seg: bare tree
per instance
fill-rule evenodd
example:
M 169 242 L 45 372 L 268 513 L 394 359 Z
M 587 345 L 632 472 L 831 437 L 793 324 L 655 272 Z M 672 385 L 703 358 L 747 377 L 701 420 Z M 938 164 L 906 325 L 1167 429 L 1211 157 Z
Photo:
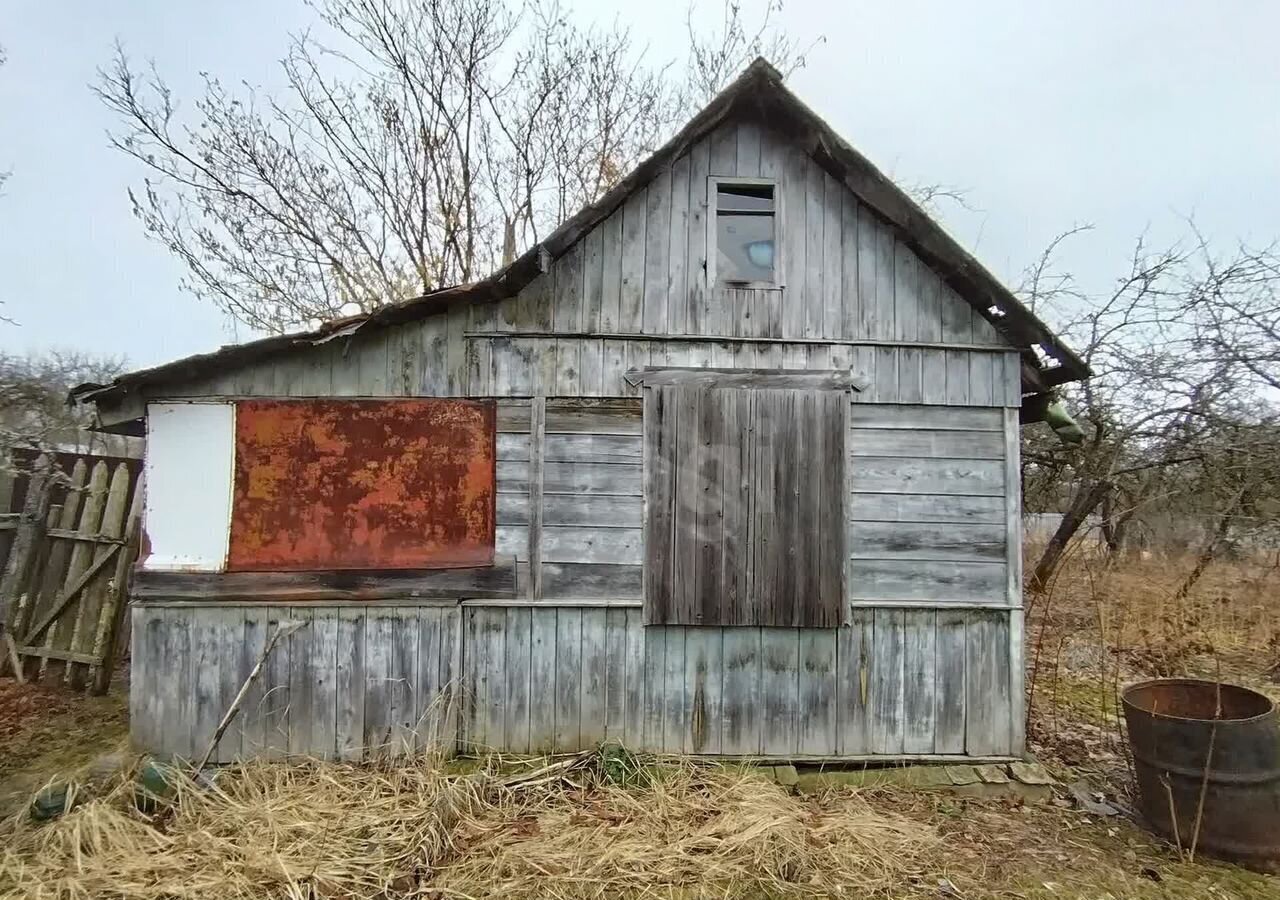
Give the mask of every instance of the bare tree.
M 75 433 L 91 425 L 91 413 L 86 406 L 68 404 L 68 394 L 72 387 L 85 382 L 104 383 L 125 370 L 124 358 L 102 357 L 74 351 L 53 350 L 42 354 L 26 356 L 0 353 L 0 445 L 7 449 L 14 448 L 42 450 L 74 438 Z
M 738 71 L 755 51 L 768 50 L 785 70 L 803 61 L 794 44 L 773 27 L 778 2 L 770 0 L 758 29 L 745 26 L 736 2 L 725 5 L 725 29 L 716 39 L 692 39 L 687 78 L 672 62 L 652 61 L 623 26 L 605 30 L 579 27 L 555 0 L 514 8 L 502 0 L 316 0 L 317 29 L 294 37 L 282 62 L 288 89 L 274 96 L 206 77 L 204 93 L 188 116 L 154 67 L 139 71 L 120 48 L 95 89 L 121 123 L 111 143 L 146 166 L 147 178 L 130 199 L 146 231 L 187 264 L 186 287 L 254 328 L 277 332 L 354 306 L 362 310 L 489 274 L 581 206 L 596 199 L 664 138 L 694 102 Z
M 686 18 L 686 28 L 689 44 L 688 74 L 684 99 L 687 106 L 702 106 L 736 75 L 745 61 L 760 56 L 769 59 L 786 74 L 804 65 L 806 54 L 826 40 L 822 35 L 803 48 L 794 39 L 775 28 L 775 21 L 783 12 L 783 0 L 767 0 L 762 17 L 753 27 L 743 19 L 741 0 L 722 0 L 721 21 L 717 28 L 703 31 L 695 24 L 696 5 L 691 2 Z
M 1119 553 L 1134 517 L 1149 505 L 1200 491 L 1203 509 L 1221 524 L 1220 542 L 1251 501 L 1248 489 L 1212 508 L 1203 478 L 1187 474 L 1194 465 L 1229 471 L 1258 470 L 1238 453 L 1229 466 L 1221 449 L 1225 433 L 1274 433 L 1269 423 L 1276 412 L 1265 394 L 1277 373 L 1274 344 L 1266 341 L 1266 320 L 1280 277 L 1272 250 L 1240 247 L 1222 258 L 1211 254 L 1203 239 L 1154 251 L 1140 238 L 1131 253 L 1128 272 L 1104 296 L 1090 296 L 1054 266 L 1054 252 L 1082 227 L 1076 227 L 1056 238 L 1029 272 L 1021 289 L 1029 304 L 1043 315 L 1064 321 L 1062 332 L 1097 374 L 1066 392 L 1078 410 L 1087 438 L 1079 448 L 1064 448 L 1043 440 L 1028 446 L 1024 474 L 1029 506 L 1060 507 L 1064 517 L 1032 571 L 1032 588 L 1043 587 L 1052 576 L 1068 543 L 1096 510 L 1102 509 L 1102 532 L 1111 551 Z M 1257 314 L 1248 326 L 1225 313 L 1227 301 Z

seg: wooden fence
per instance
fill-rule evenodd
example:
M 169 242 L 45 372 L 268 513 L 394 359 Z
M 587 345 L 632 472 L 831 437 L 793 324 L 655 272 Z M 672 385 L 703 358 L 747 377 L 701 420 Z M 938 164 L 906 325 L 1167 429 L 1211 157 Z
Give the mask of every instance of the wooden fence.
M 5 615 L 4 646 L 0 648 L 0 674 L 101 693 L 107 689 L 118 652 L 131 568 L 138 551 L 142 502 L 141 468 L 139 459 L 58 453 L 31 459 L 13 487 L 8 513 L 0 517 L 0 532 L 6 536 L 0 585 L 0 614 Z

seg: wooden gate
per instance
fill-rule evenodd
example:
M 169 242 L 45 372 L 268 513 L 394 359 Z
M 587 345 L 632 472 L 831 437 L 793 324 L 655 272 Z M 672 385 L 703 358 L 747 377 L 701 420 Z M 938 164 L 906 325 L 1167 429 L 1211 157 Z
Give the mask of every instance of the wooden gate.
M 10 536 L 0 584 L 0 612 L 5 624 L 0 657 L 0 674 L 14 672 L 19 679 L 69 684 L 73 689 L 105 693 L 111 677 L 127 599 L 129 574 L 138 551 L 142 497 L 140 460 L 59 454 L 34 459 L 22 493 L 20 512 L 12 512 L 0 518 L 0 530 Z

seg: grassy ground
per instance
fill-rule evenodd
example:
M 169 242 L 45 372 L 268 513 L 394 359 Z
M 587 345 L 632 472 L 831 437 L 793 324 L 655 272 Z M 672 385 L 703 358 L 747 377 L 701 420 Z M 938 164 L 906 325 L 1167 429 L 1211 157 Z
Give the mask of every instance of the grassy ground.
M 1188 861 L 1124 815 L 1101 818 L 1081 812 L 1065 791 L 1048 803 L 963 798 L 951 793 L 891 787 L 833 789 L 818 795 L 792 794 L 746 767 L 711 768 L 595 754 L 559 761 L 487 761 L 466 766 L 419 760 L 407 765 L 262 764 L 226 771 L 215 790 L 186 784 L 171 803 L 140 813 L 131 781 L 100 782 L 84 792 L 74 812 L 48 825 L 32 822 L 16 802 L 57 772 L 81 768 L 93 757 L 119 748 L 126 734 L 125 693 L 87 699 L 0 683 L 0 793 L 21 809 L 0 826 L 0 897 L 230 898 L 449 897 L 811 897 L 1171 900 L 1280 898 L 1280 879 L 1203 859 Z M 1280 658 L 1280 622 L 1273 614 L 1280 583 L 1275 569 L 1257 564 L 1216 565 L 1188 598 L 1174 599 L 1189 560 L 1130 561 L 1120 567 L 1074 558 L 1045 595 L 1027 597 L 1028 684 L 1033 686 L 1030 749 L 1064 780 L 1084 779 L 1118 805 L 1133 807 L 1116 700 L 1123 684 L 1155 675 L 1216 675 L 1280 696 L 1272 671 Z

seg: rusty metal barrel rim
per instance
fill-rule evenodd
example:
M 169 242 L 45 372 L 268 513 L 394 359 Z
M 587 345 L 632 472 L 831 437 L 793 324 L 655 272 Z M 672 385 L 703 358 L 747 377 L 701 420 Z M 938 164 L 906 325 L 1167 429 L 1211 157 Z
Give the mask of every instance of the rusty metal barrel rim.
M 1121 693 L 1142 812 L 1153 828 L 1184 847 L 1194 843 L 1206 852 L 1274 873 L 1280 865 L 1280 710 L 1269 697 L 1245 687 L 1194 679 L 1160 679 L 1131 685 Z
M 1199 679 L 1170 678 L 1149 680 L 1128 686 L 1122 691 L 1122 701 L 1126 707 L 1131 706 L 1145 714 L 1160 719 L 1183 721 L 1216 722 L 1219 727 L 1258 722 L 1275 713 L 1278 705 L 1264 694 L 1242 686 Z M 1215 716 L 1215 706 L 1220 702 L 1223 714 Z

